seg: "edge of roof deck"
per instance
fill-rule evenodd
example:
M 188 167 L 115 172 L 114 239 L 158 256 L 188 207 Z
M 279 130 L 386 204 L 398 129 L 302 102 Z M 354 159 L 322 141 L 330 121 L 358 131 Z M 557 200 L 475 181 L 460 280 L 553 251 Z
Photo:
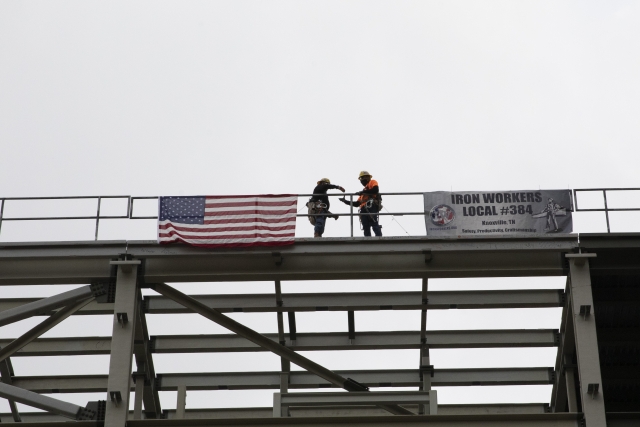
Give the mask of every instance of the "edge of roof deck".
M 108 256 L 126 253 L 139 257 L 171 255 L 254 253 L 270 253 L 274 252 L 289 253 L 326 253 L 328 247 L 342 246 L 350 252 L 356 248 L 365 252 L 379 252 L 380 247 L 397 246 L 400 251 L 403 247 L 406 251 L 425 250 L 510 250 L 518 249 L 529 250 L 571 250 L 578 247 L 578 234 L 540 236 L 518 235 L 501 237 L 489 236 L 441 237 L 418 236 L 396 237 L 352 237 L 312 238 L 296 238 L 294 244 L 281 246 L 269 246 L 214 248 L 196 247 L 181 243 L 161 244 L 154 240 L 120 240 L 74 241 L 10 242 L 0 242 L 0 257 L 20 257 L 20 255 L 31 257 L 49 254 L 54 250 L 58 252 L 66 250 L 65 256 Z

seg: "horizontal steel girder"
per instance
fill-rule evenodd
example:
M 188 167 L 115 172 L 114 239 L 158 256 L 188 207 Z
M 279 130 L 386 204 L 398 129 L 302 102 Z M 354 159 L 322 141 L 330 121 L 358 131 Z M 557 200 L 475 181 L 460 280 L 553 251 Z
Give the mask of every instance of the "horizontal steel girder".
M 192 295 L 191 297 L 210 307 L 226 313 L 231 312 L 322 311 L 360 311 L 393 310 L 450 309 L 539 308 L 563 306 L 565 297 L 564 291 L 551 289 L 535 289 L 529 290 L 452 291 L 433 291 L 427 293 L 428 302 L 423 306 L 421 292 L 363 292 L 308 294 L 283 294 L 283 306 L 277 305 L 273 294 L 203 295 Z M 191 311 L 164 296 L 144 296 L 145 312 L 149 314 L 165 314 L 190 313 Z M 76 314 L 113 314 L 113 304 L 92 302 Z M 0 299 L 0 312 L 32 302 L 37 299 Z
M 239 372 L 235 373 L 206 373 L 158 374 L 158 391 L 175 391 L 179 385 L 186 385 L 189 390 L 213 390 L 230 389 L 234 390 L 249 389 L 280 389 L 280 372 Z M 477 369 L 436 369 L 432 381 L 433 386 L 513 385 L 530 385 L 551 384 L 554 376 L 553 368 L 499 368 Z M 40 393 L 70 393 L 107 392 L 107 375 L 86 375 L 80 376 L 31 377 L 13 377 L 13 385 Z M 416 387 L 421 385 L 419 370 L 379 370 L 377 371 L 334 371 L 339 375 L 353 379 L 369 387 Z M 304 371 L 292 371 L 289 388 L 294 389 L 330 388 L 331 384 L 315 375 Z
M 271 426 L 276 427 L 344 427 L 358 425 L 370 427 L 424 426 L 435 427 L 582 427 L 581 414 L 565 413 L 512 413 L 490 409 L 486 411 L 483 409 L 491 405 L 481 405 L 472 412 L 448 412 L 448 405 L 438 406 L 438 415 L 432 415 L 400 418 L 385 415 L 374 407 L 347 408 L 291 408 L 293 418 L 279 419 L 272 419 L 273 408 L 187 409 L 185 418 L 176 423 L 175 410 L 165 411 L 169 419 L 155 419 L 133 420 L 131 415 L 127 423 L 128 427 L 161 427 L 179 425 L 183 427 L 198 427 L 207 426 L 228 427 L 241 425 L 247 427 Z M 64 418 L 46 413 L 28 413 L 24 415 L 25 423 L 35 427 L 68 427 L 68 422 L 61 423 Z M 626 420 L 607 420 L 610 427 L 626 427 L 630 425 Z M 75 427 L 96 427 L 96 421 L 82 421 L 73 423 Z M 10 415 L 0 414 L 4 423 L 12 423 Z M 417 410 L 417 406 L 405 405 L 409 408 Z
M 88 285 L 46 298 L 34 300 L 28 303 L 0 311 L 0 327 L 5 325 L 25 319 L 36 315 L 40 315 L 49 313 L 53 310 L 73 304 L 79 301 L 85 300 L 104 292 L 101 286 Z
M 529 330 L 497 330 L 427 331 L 427 342 L 430 348 L 492 348 L 515 347 L 552 347 L 558 344 L 558 331 L 549 329 L 531 329 Z M 289 334 L 285 334 L 286 343 L 291 349 L 299 351 L 407 349 L 420 349 L 420 331 L 391 331 L 389 332 L 357 332 L 355 340 L 351 343 L 347 333 L 297 333 L 295 345 L 289 340 Z M 245 352 L 266 351 L 254 343 L 234 334 L 220 334 L 218 335 L 173 335 L 151 336 L 151 353 Z M 54 356 L 110 354 L 110 337 L 72 337 L 70 338 L 42 338 L 31 342 L 13 356 Z M 278 342 L 278 334 L 263 334 L 274 341 Z M 0 348 L 12 341 L 0 338 Z
M 546 404 L 536 403 L 534 404 L 481 404 L 459 405 L 438 405 L 438 415 L 475 415 L 498 414 L 545 414 L 548 408 Z M 226 419 L 249 418 L 271 418 L 273 414 L 273 407 L 242 407 L 238 408 L 214 408 L 186 409 L 185 419 Z M 290 409 L 293 417 L 325 416 L 374 416 L 387 415 L 387 412 L 379 408 L 366 406 L 360 407 L 328 406 L 308 408 L 298 407 Z M 54 414 L 43 412 L 28 412 L 21 414 L 24 423 L 47 422 L 65 422 L 66 418 Z M 0 413 L 0 417 L 3 423 L 12 423 L 11 413 Z M 173 409 L 162 411 L 168 419 L 176 419 L 176 411 Z M 402 405 L 415 413 L 419 412 L 417 405 Z M 132 410 L 129 415 L 129 420 L 133 419 L 134 414 Z
M 94 280 L 107 279 L 110 275 L 110 260 L 125 252 L 145 261 L 144 278 L 148 283 L 161 282 L 300 280 L 393 278 L 524 276 L 549 276 L 565 274 L 562 254 L 573 250 L 578 244 L 576 235 L 528 238 L 468 238 L 462 239 L 408 238 L 388 238 L 376 239 L 354 238 L 325 239 L 321 242 L 311 239 L 297 239 L 295 244 L 269 251 L 262 248 L 216 249 L 197 248 L 179 244 L 163 245 L 148 241 L 25 243 L 5 243 L 0 246 L 0 285 L 74 283 L 89 283 Z

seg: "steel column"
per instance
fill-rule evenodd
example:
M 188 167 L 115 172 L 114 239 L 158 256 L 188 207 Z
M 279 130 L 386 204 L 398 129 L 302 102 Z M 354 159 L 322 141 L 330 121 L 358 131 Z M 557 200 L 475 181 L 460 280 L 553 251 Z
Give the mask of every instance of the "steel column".
M 129 401 L 131 385 L 131 378 L 134 338 L 135 322 L 137 315 L 138 303 L 137 272 L 140 261 L 111 261 L 112 265 L 117 265 L 116 295 L 115 296 L 112 339 L 107 392 L 107 400 L 105 422 L 105 427 L 125 427 L 129 410 Z
M 142 308 L 142 295 L 138 290 L 139 305 L 136 319 L 134 345 L 134 352 L 137 370 L 145 373 L 143 398 L 145 414 L 145 418 L 158 418 L 162 413 L 161 406 L 155 380 L 156 376 L 151 350 L 146 320 L 146 316 Z
M 290 375 L 290 362 L 281 356 L 281 381 L 280 390 L 282 394 L 288 392 L 288 388 Z M 284 330 L 283 311 L 277 311 L 278 341 L 280 345 L 285 346 L 286 344 Z M 276 305 L 279 307 L 283 306 L 281 287 L 281 283 L 278 279 L 275 283 L 275 287 Z
M 185 417 L 186 402 L 187 390 L 186 385 L 178 385 L 177 395 L 176 414 L 176 418 L 181 419 Z
M 134 419 L 142 419 L 142 408 L 145 385 L 145 380 L 146 374 L 139 371 L 133 374 L 133 378 L 135 383 L 134 408 Z
M 589 267 L 589 258 L 595 257 L 595 254 L 566 254 L 570 265 L 571 297 L 574 321 L 574 327 L 582 408 L 588 427 L 606 427 L 606 420 L 599 357 L 599 353 L 593 300 Z

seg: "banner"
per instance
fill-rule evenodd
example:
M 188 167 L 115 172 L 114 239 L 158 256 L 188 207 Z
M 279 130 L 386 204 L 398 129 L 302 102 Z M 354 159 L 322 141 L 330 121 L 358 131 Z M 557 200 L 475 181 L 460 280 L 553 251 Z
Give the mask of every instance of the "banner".
M 572 233 L 572 199 L 570 190 L 530 190 L 528 191 L 482 192 L 432 192 L 424 193 L 425 221 L 428 236 L 467 236 L 490 235 L 533 234 Z

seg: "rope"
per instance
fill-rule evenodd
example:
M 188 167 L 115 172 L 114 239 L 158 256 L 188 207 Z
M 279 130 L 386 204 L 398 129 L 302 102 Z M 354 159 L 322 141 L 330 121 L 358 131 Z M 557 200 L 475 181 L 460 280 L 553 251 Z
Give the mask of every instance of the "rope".
M 407 235 L 407 236 L 411 236 L 410 235 L 402 225 L 396 220 L 394 215 L 391 215 L 391 220 L 396 222 L 400 227 Z M 383 208 L 387 213 L 391 213 L 386 209 L 387 208 L 383 206 Z

